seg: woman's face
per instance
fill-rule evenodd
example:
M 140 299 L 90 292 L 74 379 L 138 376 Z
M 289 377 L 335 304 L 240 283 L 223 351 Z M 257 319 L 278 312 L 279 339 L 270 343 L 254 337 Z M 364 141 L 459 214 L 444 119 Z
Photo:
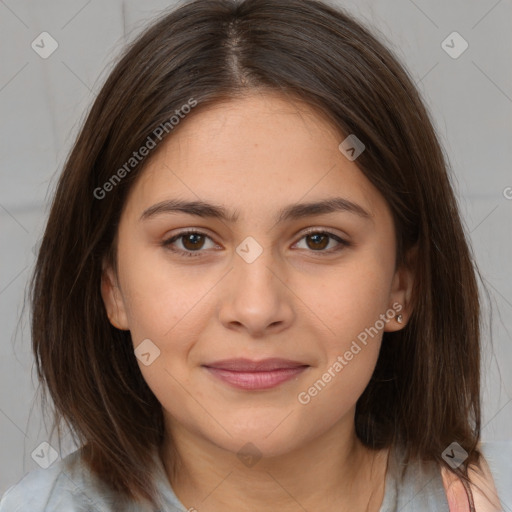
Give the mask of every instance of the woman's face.
M 369 381 L 378 357 L 383 332 L 401 328 L 395 317 L 411 293 L 412 277 L 403 268 L 395 272 L 395 234 L 391 213 L 383 197 L 338 147 L 344 138 L 307 106 L 299 103 L 301 110 L 276 95 L 253 95 L 189 115 L 159 148 L 127 198 L 118 233 L 118 279 L 107 267 L 102 284 L 102 293 L 111 322 L 118 328 L 129 330 L 143 377 L 163 407 L 168 428 L 183 430 L 235 453 L 249 442 L 267 457 L 286 453 L 335 428 L 352 428 L 355 405 Z M 224 360 L 243 359 L 257 362 L 271 358 L 288 360 L 274 364 L 273 371 L 219 363 Z M 172 209 L 171 201 L 202 203 L 200 215 Z M 339 198 L 339 209 L 309 208 L 302 206 Z M 183 235 L 192 229 L 201 235 Z M 406 307 L 400 310 L 406 322 Z M 227 217 L 212 214 L 221 210 Z M 312 227 L 318 234 L 307 234 Z

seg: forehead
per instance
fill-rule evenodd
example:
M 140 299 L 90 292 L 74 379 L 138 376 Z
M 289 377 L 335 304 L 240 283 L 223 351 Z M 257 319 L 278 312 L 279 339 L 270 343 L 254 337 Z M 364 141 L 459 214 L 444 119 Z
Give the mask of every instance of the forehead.
M 341 196 L 358 204 L 375 216 L 388 209 L 384 199 L 357 166 L 355 161 L 350 161 L 339 151 L 339 145 L 345 136 L 309 105 L 298 102 L 291 103 L 278 95 L 257 94 L 218 104 L 192 113 L 181 120 L 179 127 L 162 142 L 131 190 L 127 206 L 128 211 L 138 216 L 154 203 L 177 197 L 191 201 L 202 201 L 226 205 L 231 213 L 237 212 L 239 220 L 259 218 L 293 202 L 310 202 L 328 197 Z

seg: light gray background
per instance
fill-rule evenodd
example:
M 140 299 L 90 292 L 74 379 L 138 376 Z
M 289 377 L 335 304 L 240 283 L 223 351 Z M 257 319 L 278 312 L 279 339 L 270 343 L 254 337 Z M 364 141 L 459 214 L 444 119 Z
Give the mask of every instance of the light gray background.
M 49 440 L 34 396 L 36 381 L 31 351 L 27 311 L 21 315 L 26 283 L 33 266 L 34 252 L 41 235 L 55 183 L 87 108 L 92 102 L 119 51 L 162 9 L 171 6 L 173 1 L 137 0 L 66 0 L 0 0 L 0 160 L 1 164 L 0 219 L 1 252 L 0 283 L 1 340 L 0 349 L 0 495 L 36 465 L 30 455 L 40 443 Z M 512 4 L 511 0 L 433 1 L 407 0 L 345 1 L 339 3 L 378 30 L 410 70 L 432 114 L 456 175 L 460 205 L 478 262 L 493 297 L 493 352 L 489 344 L 488 330 L 484 332 L 486 347 L 483 389 L 484 405 L 483 440 L 512 439 L 512 274 L 512 200 L 505 197 L 507 189 L 512 199 L 512 134 L 511 124 L 512 112 Z M 459 58 L 453 60 L 440 45 L 452 31 L 458 31 L 470 46 Z M 49 32 L 58 43 L 58 49 L 46 60 L 32 50 L 31 43 L 43 31 Z M 65 444 L 59 456 L 64 457 L 74 446 Z

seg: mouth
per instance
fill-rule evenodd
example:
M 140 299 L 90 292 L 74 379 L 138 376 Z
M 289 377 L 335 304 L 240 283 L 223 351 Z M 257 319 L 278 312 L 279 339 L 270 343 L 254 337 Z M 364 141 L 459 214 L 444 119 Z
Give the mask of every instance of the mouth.
M 203 365 L 212 376 L 236 388 L 248 390 L 256 390 L 273 388 L 299 375 L 307 369 L 309 365 L 299 362 L 290 360 L 273 358 L 259 361 L 254 361 L 246 359 L 235 359 L 225 360 Z

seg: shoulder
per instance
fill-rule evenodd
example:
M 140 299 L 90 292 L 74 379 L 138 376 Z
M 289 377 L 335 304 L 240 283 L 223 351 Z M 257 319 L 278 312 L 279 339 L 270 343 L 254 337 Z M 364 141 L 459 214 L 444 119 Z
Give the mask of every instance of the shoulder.
M 478 445 L 483 455 L 480 463 L 480 467 L 470 466 L 468 472 L 476 512 L 499 512 L 505 509 L 508 510 L 512 508 L 512 441 L 503 441 L 501 442 L 483 442 Z M 464 511 L 468 510 L 466 493 L 461 481 L 452 473 L 442 467 L 443 482 L 451 510 Z
M 18 483 L 12 486 L 5 492 L 0 501 L 0 512 L 40 512 L 52 510 L 65 510 L 69 512 L 84 512 L 93 510 L 99 512 L 110 512 L 108 494 L 94 478 L 84 465 L 80 455 L 82 450 L 78 450 L 57 461 L 46 469 L 40 468 L 35 469 L 26 474 Z

